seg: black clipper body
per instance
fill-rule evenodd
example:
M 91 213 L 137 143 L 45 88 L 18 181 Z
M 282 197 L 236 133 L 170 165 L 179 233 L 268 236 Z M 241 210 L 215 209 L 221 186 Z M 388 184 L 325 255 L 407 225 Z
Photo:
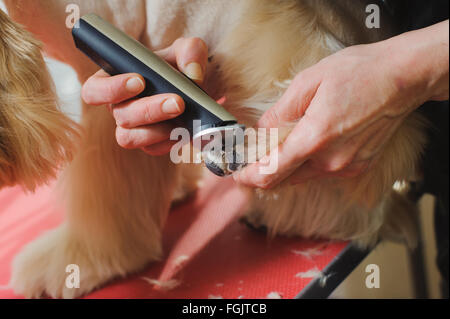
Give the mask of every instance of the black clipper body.
M 146 82 L 146 88 L 140 95 L 140 97 L 164 93 L 175 93 L 182 97 L 185 103 L 185 112 L 174 120 L 176 124 L 189 130 L 194 140 L 206 135 L 210 136 L 214 133 L 223 133 L 232 131 L 238 128 L 242 130 L 243 126 L 238 124 L 236 119 L 192 81 L 183 74 L 175 69 L 147 48 L 95 14 L 87 14 L 80 19 L 78 25 L 72 29 L 72 33 L 76 47 L 86 54 L 94 62 L 111 75 L 127 73 L 137 73 L 142 75 Z M 202 150 L 207 143 L 200 142 Z M 221 172 L 214 171 L 218 176 Z

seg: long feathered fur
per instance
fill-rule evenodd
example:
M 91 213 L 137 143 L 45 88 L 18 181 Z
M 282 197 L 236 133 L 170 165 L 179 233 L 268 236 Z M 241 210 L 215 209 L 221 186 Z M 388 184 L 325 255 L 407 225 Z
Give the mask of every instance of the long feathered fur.
M 45 63 L 41 53 L 41 45 L 31 34 L 9 19 L 7 15 L 0 10 L 0 186 L 19 184 L 30 190 L 56 176 L 58 169 L 72 159 L 78 133 L 76 124 L 62 113 L 59 109 L 59 104 L 50 75 L 47 71 Z

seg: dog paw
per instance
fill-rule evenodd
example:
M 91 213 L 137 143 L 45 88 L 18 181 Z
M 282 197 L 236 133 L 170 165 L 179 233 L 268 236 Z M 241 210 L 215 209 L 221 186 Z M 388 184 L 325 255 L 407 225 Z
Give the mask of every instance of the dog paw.
M 89 250 L 81 243 L 70 237 L 64 226 L 49 232 L 26 246 L 16 257 L 13 262 L 10 285 L 15 293 L 30 298 L 50 297 L 55 298 L 75 298 L 84 295 L 118 275 L 107 261 L 114 264 L 114 259 L 103 255 L 101 251 L 96 254 L 94 250 Z

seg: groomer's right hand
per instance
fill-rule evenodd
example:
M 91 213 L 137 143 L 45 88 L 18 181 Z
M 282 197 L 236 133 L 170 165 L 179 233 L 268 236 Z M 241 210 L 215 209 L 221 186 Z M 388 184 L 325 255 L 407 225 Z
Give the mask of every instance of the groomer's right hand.
M 82 88 L 82 98 L 88 105 L 107 105 L 116 121 L 116 138 L 119 145 L 128 149 L 140 148 L 149 154 L 154 156 L 163 155 L 169 152 L 171 147 L 177 141 L 170 141 L 170 132 L 174 128 L 171 123 L 166 121 L 181 115 L 184 111 L 185 105 L 181 97 L 175 94 L 162 94 L 136 99 L 132 99 L 145 89 L 145 83 L 141 75 L 133 73 L 111 76 L 103 70 L 99 70 L 86 81 Z M 204 41 L 198 38 L 178 38 L 169 48 L 154 52 L 199 84 L 203 82 L 208 56 L 208 49 Z

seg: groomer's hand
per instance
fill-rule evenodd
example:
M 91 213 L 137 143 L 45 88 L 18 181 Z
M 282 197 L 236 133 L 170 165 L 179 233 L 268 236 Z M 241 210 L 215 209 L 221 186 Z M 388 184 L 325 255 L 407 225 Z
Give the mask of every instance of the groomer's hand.
M 132 73 L 113 76 L 108 75 L 105 71 L 100 70 L 89 78 L 82 87 L 82 98 L 88 105 L 107 105 L 116 121 L 116 138 L 119 145 L 128 149 L 141 148 L 148 154 L 157 156 L 168 153 L 175 142 L 169 140 L 172 125 L 165 121 L 176 117 L 184 112 L 185 104 L 180 96 L 173 94 L 162 94 L 136 99 L 132 99 L 144 90 L 145 83 L 141 75 Z M 179 38 L 169 47 L 156 53 L 197 83 L 201 84 L 205 75 L 208 55 L 208 49 L 204 41 L 198 38 Z
M 297 123 L 285 142 L 278 147 L 278 152 L 273 152 L 258 163 L 250 165 L 234 175 L 236 181 L 247 186 L 263 188 L 270 188 L 287 179 L 294 184 L 325 176 L 333 176 L 349 178 L 354 177 L 364 172 L 377 161 L 385 146 L 405 118 L 409 114 L 427 100 L 446 100 L 449 96 L 449 26 L 447 21 L 431 27 L 399 36 L 386 41 L 373 44 L 350 47 L 326 58 L 317 64 L 299 74 L 279 101 L 263 115 L 257 126 L 262 127 L 280 127 L 289 122 Z M 274 174 L 265 174 L 259 168 L 270 160 L 278 162 L 278 168 Z

